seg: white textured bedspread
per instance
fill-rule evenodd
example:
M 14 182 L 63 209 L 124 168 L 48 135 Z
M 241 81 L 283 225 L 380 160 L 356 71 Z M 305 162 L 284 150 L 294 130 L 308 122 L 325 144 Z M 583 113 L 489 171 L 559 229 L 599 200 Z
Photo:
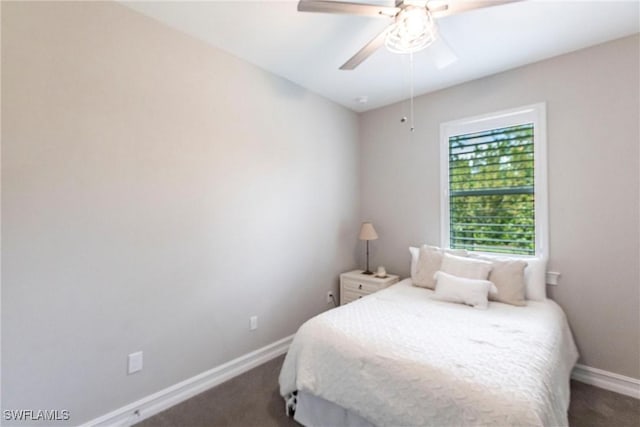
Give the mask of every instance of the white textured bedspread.
M 412 286 L 408 279 L 389 288 L 352 303 L 321 314 L 303 324 L 297 333 L 286 357 L 280 375 L 280 392 L 284 396 L 295 390 L 307 391 L 356 413 L 378 426 L 451 426 L 474 425 L 509 426 L 517 425 L 560 426 L 568 424 L 569 376 L 578 354 L 563 311 L 551 299 L 544 302 L 528 301 L 526 308 L 491 302 L 488 310 L 480 310 L 462 305 L 432 300 L 430 291 Z

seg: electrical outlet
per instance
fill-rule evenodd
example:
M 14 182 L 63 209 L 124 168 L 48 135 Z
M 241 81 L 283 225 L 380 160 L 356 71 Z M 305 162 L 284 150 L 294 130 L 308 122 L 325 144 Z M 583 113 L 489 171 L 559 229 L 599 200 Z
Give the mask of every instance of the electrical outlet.
M 132 353 L 128 355 L 128 369 L 127 373 L 132 374 L 136 372 L 141 371 L 143 367 L 143 351 L 137 351 L 139 352 Z
M 333 291 L 328 291 L 327 294 L 326 299 L 326 303 L 328 303 L 328 304 L 333 302 L 333 299 L 334 295 Z
M 546 272 L 546 284 L 551 285 L 558 285 L 558 282 L 561 275 L 561 274 L 562 273 L 549 271 L 550 272 Z
M 258 317 L 256 316 L 251 316 L 250 319 L 250 330 L 256 330 L 258 327 Z

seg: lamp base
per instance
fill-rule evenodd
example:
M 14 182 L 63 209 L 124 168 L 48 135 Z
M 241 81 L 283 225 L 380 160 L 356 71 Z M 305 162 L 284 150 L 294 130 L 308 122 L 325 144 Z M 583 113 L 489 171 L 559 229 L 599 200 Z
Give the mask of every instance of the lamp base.
M 360 274 L 371 275 L 374 273 L 368 270 L 366 270 L 364 271 Z

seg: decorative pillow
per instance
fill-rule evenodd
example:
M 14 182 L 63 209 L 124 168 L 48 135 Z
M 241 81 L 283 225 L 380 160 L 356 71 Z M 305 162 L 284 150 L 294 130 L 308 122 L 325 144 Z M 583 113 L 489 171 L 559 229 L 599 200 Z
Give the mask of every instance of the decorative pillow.
M 420 248 L 416 247 L 408 247 L 411 255 L 411 264 L 410 271 L 412 279 L 415 279 L 417 265 L 419 256 Z M 466 256 L 468 252 L 463 249 L 442 249 L 438 247 L 434 246 L 430 246 L 425 244 L 421 247 L 428 247 L 436 249 L 444 253 L 448 253 L 460 256 Z
M 418 262 L 417 262 L 414 276 L 412 277 L 412 281 L 415 286 L 431 289 L 435 289 L 435 280 L 434 275 L 441 267 L 443 256 L 443 252 L 438 248 L 425 245 L 419 249 L 419 253 Z
M 445 253 L 443 257 L 442 264 L 440 270 L 445 273 L 463 278 L 481 280 L 485 280 L 487 279 L 492 268 L 492 263 L 488 261 L 477 259 L 457 256 Z
M 432 298 L 443 301 L 466 304 L 479 309 L 488 309 L 488 296 L 492 283 L 487 280 L 480 280 L 463 278 L 448 274 L 441 271 L 435 273 L 436 283 L 436 287 Z
M 524 271 L 525 297 L 528 300 L 535 300 L 542 301 L 546 300 L 546 260 L 539 257 L 528 257 L 524 258 L 520 257 L 515 257 L 481 254 L 470 254 L 470 257 L 491 261 L 501 261 L 518 260 L 526 262 L 527 265 Z
M 494 284 L 497 289 L 497 292 L 490 291 L 489 296 L 489 300 L 497 301 L 517 306 L 522 306 L 526 305 L 525 296 L 525 287 L 524 273 L 527 263 L 521 260 L 493 260 L 493 267 L 488 278 L 488 280 Z

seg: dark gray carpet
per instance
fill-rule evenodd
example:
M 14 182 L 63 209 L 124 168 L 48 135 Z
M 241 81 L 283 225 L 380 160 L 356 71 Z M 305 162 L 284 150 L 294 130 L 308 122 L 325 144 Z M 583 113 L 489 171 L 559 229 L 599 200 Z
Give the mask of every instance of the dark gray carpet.
M 285 415 L 284 402 L 279 394 L 278 377 L 284 358 L 281 356 L 211 389 L 189 399 L 136 425 L 136 427 L 250 427 L 300 426 Z
M 640 400 L 572 380 L 571 383 L 571 401 L 569 411 L 569 422 L 572 427 L 640 427 Z
M 278 377 L 284 355 L 190 399 L 138 424 L 137 427 L 244 427 L 299 426 L 293 420 L 285 416 L 283 402 L 278 392 Z M 635 399 L 578 382 L 571 381 L 571 403 L 569 413 L 570 427 L 640 427 L 640 400 Z

